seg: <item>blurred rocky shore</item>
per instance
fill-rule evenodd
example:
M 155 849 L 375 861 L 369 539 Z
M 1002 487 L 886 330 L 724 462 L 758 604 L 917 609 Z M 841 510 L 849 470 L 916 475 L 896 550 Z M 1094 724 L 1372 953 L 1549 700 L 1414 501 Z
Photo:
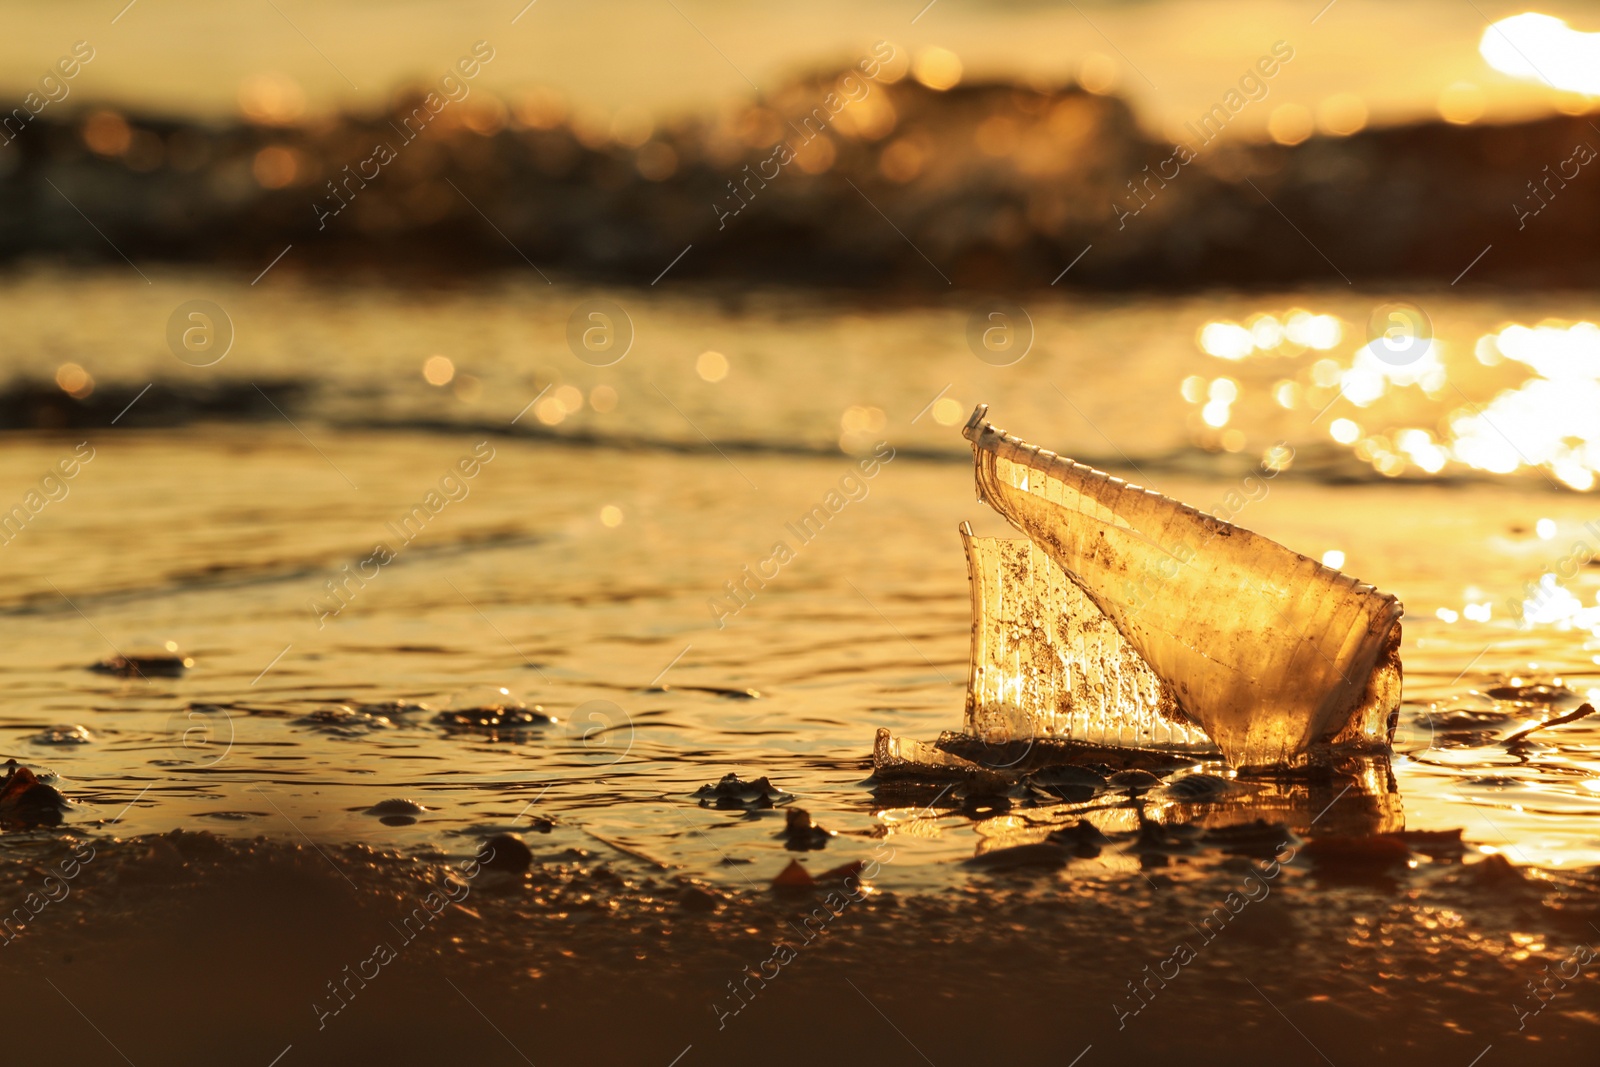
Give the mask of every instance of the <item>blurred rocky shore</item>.
M 1363 283 L 1448 285 L 1466 270 L 1465 284 L 1581 286 L 1600 282 L 1600 168 L 1591 166 L 1600 131 L 1585 115 L 1498 126 L 1433 123 L 1311 138 L 1297 145 L 1257 144 L 1230 130 L 1180 147 L 1150 137 L 1121 100 L 1072 88 L 967 83 L 940 92 L 909 79 L 870 78 L 855 69 L 803 77 L 754 104 L 658 126 L 640 115 L 601 121 L 568 110 L 554 94 L 533 92 L 508 103 L 479 92 L 455 101 L 419 92 L 397 96 L 384 113 L 283 124 L 261 121 L 207 124 L 98 110 L 39 114 L 0 148 L 0 262 L 19 263 L 218 263 L 249 280 L 263 271 L 437 277 L 511 268 L 616 284 L 723 280 L 886 290 L 1084 288 L 1109 289 Z

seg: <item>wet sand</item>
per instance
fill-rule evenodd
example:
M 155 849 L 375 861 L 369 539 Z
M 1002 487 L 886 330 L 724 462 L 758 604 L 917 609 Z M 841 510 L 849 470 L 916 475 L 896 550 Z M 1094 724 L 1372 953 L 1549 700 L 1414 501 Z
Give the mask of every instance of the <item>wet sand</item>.
M 280 1062 L 699 1063 L 749 1056 L 771 1064 L 863 1060 L 890 1063 L 1146 1063 L 1167 1055 L 1192 1063 L 1287 1062 L 1466 1064 L 1493 1045 L 1483 1062 L 1589 1063 L 1599 1027 L 1591 965 L 1518 1030 L 1518 1012 L 1535 1006 L 1525 984 L 1561 970 L 1577 943 L 1593 944 L 1599 896 L 1594 878 L 1517 874 L 1501 861 L 1422 863 L 1397 877 L 1331 875 L 1301 854 L 1262 881 L 1263 860 L 1241 860 L 1104 881 L 1026 869 L 980 876 L 943 894 L 855 893 L 856 882 L 792 896 L 766 889 L 767 864 L 747 868 L 754 886 L 728 890 L 604 857 L 548 854 L 530 834 L 537 858 L 531 873 L 471 872 L 466 854 L 427 861 L 363 848 L 232 841 L 201 833 L 115 839 L 70 833 L 5 869 L 5 898 L 19 899 L 88 844 L 93 851 L 60 898 L 6 944 L 0 998 L 22 1012 L 8 1029 L 8 1055 L 74 1062 L 259 1063 Z

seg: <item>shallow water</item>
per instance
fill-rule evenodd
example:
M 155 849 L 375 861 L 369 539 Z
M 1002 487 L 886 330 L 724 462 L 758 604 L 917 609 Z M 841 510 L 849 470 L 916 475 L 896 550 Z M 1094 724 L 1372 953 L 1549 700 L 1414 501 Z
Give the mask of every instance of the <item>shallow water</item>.
M 1346 293 L 1102 301 L 1039 298 L 1031 309 L 1039 340 L 1018 365 L 988 366 L 966 348 L 966 308 L 919 309 L 775 294 L 731 305 L 713 295 L 610 294 L 629 309 L 638 339 L 620 364 L 594 369 L 567 350 L 565 321 L 584 293 L 506 282 L 442 295 L 296 284 L 256 290 L 203 277 L 161 276 L 149 287 L 130 275 L 8 277 L 0 301 L 13 328 L 0 357 L 13 373 L 45 378 L 74 361 L 106 392 L 155 385 L 116 425 L 69 434 L 11 433 L 0 459 L 7 509 L 86 439 L 94 456 L 0 553 L 8 694 L 0 751 L 59 776 L 77 824 L 117 818 L 117 833 L 192 829 L 469 854 L 484 833 L 555 820 L 535 851 L 577 849 L 761 885 L 784 863 L 781 809 L 751 814 L 705 810 L 688 794 L 728 772 L 769 776 L 839 836 L 819 859 L 842 864 L 886 832 L 904 846 L 879 880 L 884 888 L 941 888 L 967 878 L 959 861 L 1014 828 L 1013 816 L 876 797 L 866 779 L 874 729 L 927 740 L 960 724 L 970 619 L 958 521 L 992 535 L 1007 532 L 974 498 L 955 416 L 982 399 L 1000 426 L 1246 524 L 1310 556 L 1343 551 L 1344 569 L 1404 600 L 1406 698 L 1394 769 L 1405 828 L 1462 828 L 1473 847 L 1544 868 L 1600 864 L 1592 817 L 1600 784 L 1600 722 L 1576 721 L 1511 752 L 1499 740 L 1600 690 L 1596 636 L 1571 609 L 1522 629 L 1507 614 L 1542 568 L 1595 541 L 1592 502 L 1535 472 L 1394 484 L 1329 440 L 1313 409 L 1270 411 L 1245 372 L 1200 353 L 1195 332 L 1207 321 L 1296 306 L 1340 316 L 1358 336 L 1370 303 Z M 265 422 L 159 422 L 159 391 L 220 380 L 305 382 L 310 396 Z M 1476 302 L 1430 300 L 1445 369 L 1478 404 L 1504 386 L 1473 356 L 1475 338 L 1514 320 L 1533 324 L 1528 301 Z M 234 349 L 214 368 L 187 368 L 165 350 L 166 315 L 195 295 L 222 302 L 239 330 Z M 440 708 L 483 700 L 483 686 L 504 686 L 560 721 L 509 735 L 453 732 L 431 721 Z M 1193 447 L 1212 438 L 1179 386 L 1231 370 L 1247 390 L 1230 425 L 1247 436 L 1237 453 Z M 86 667 L 172 639 L 196 662 L 182 678 L 117 679 Z M 392 528 L 476 450 L 480 468 L 407 544 Z M 1460 400 L 1396 388 L 1383 409 L 1392 426 L 1438 423 Z M 1308 460 L 1232 499 L 1260 452 L 1282 439 Z M 794 556 L 735 612 L 724 588 L 773 556 L 779 540 Z M 370 559 L 381 541 L 396 558 L 350 583 L 338 614 L 325 583 Z M 847 503 L 807 542 L 790 527 L 837 489 Z M 1117 850 L 1073 866 L 1074 877 L 1116 877 L 1140 861 Z M 389 825 L 364 809 L 399 796 L 429 808 L 410 825 Z M 394 700 L 431 706 L 378 719 L 318 712 Z M 450 387 L 424 382 L 423 361 L 441 353 L 455 363 Z M 703 350 L 724 352 L 731 370 L 717 383 L 695 373 Z M 1489 691 L 1538 683 L 1564 687 L 1549 703 Z M 865 479 L 856 453 L 882 440 L 895 452 Z M 39 735 L 55 724 L 82 725 L 87 743 L 49 743 Z M 1600 571 L 1578 567 L 1570 589 L 1592 605 Z M 1287 377 L 1353 347 L 1283 359 Z M 1552 297 L 1537 312 L 1582 317 L 1585 305 Z M 547 406 L 565 385 L 582 392 L 580 411 Z M 616 390 L 615 411 L 593 411 L 599 385 Z

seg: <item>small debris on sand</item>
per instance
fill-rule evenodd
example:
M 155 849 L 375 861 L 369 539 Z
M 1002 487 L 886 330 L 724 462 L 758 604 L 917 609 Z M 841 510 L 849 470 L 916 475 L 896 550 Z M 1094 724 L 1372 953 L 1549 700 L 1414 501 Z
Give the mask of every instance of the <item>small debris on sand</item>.
M 171 645 L 171 651 L 146 654 L 116 655 L 93 665 L 88 669 L 96 672 L 131 678 L 146 677 L 178 677 L 195 664 L 192 658 L 176 653 L 176 645 Z
M 4 765 L 8 773 L 0 783 L 0 822 L 36 826 L 58 826 L 69 805 L 65 797 L 53 787 L 40 781 L 34 772 L 11 759 Z
M 436 724 L 455 730 L 492 731 L 496 730 L 530 728 L 551 725 L 557 721 L 555 717 L 545 712 L 541 705 L 526 706 L 497 706 L 451 709 L 440 712 L 432 721 Z
M 1552 718 L 1517 733 L 1505 739 L 1503 743 L 1508 748 L 1519 746 L 1531 735 L 1538 731 L 1579 720 L 1594 714 L 1596 710 L 1592 704 L 1584 703 L 1578 708 L 1571 712 L 1564 715 Z
M 377 803 L 364 810 L 365 814 L 381 816 L 407 815 L 414 816 L 426 813 L 429 809 L 417 802 L 408 799 L 398 798 L 392 798 Z
M 709 784 L 699 787 L 692 795 L 699 798 L 701 807 L 714 807 L 722 809 L 761 809 L 770 808 L 777 804 L 786 804 L 794 800 L 794 796 L 771 784 L 766 776 L 750 781 L 741 780 L 736 773 L 729 773 L 714 785 Z
M 486 840 L 478 854 L 478 863 L 486 869 L 515 874 L 520 874 L 529 869 L 533 860 L 533 852 L 518 836 L 510 834 L 498 834 Z
M 429 713 L 434 709 L 427 703 L 399 700 L 357 704 L 355 710 L 369 714 L 389 718 L 413 714 Z
M 784 838 L 786 849 L 793 851 L 819 850 L 825 848 L 830 838 L 836 834 L 814 823 L 809 813 L 803 809 L 791 808 L 787 810 L 785 827 L 777 836 Z
M 1529 703 L 1553 704 L 1578 695 L 1566 687 L 1541 684 L 1509 685 L 1491 687 L 1485 690 L 1485 695 L 1493 699 Z
M 366 809 L 363 813 L 378 816 L 381 823 L 388 826 L 406 826 L 415 824 L 418 816 L 426 813 L 429 809 L 419 803 L 407 799 L 395 798 L 382 801 Z
M 385 716 L 347 706 L 340 705 L 334 707 L 318 709 L 295 720 L 293 724 L 311 727 L 318 732 L 332 736 L 349 738 L 360 737 L 379 730 L 392 728 L 394 724 Z
M 698 885 L 691 884 L 684 887 L 678 894 L 678 904 L 686 911 L 696 913 L 714 913 L 721 905 L 721 898 L 707 889 Z
M 751 700 L 760 698 L 762 694 L 756 689 L 692 685 L 661 685 L 648 688 L 643 692 L 652 693 L 661 693 L 679 691 L 699 692 L 730 699 Z
M 84 726 L 72 724 L 57 724 L 27 738 L 30 743 L 50 745 L 77 745 L 91 743 L 96 739 Z
M 773 879 L 772 888 L 779 892 L 807 892 L 816 887 L 816 881 L 802 864 L 797 860 L 793 860 Z

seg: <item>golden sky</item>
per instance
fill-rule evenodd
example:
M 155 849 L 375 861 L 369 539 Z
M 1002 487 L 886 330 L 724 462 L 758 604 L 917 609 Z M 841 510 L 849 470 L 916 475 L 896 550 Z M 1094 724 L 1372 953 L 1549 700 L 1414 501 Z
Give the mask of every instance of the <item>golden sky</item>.
M 1481 107 L 1487 121 L 1544 113 L 1561 100 L 1543 86 L 1491 70 L 1477 49 L 1487 24 L 1530 8 L 1488 0 L 1239 0 L 1154 0 L 1117 3 L 1059 0 L 814 0 L 810 3 L 722 0 L 440 0 L 133 0 L 0 3 L 0 89 L 18 98 L 80 39 L 91 42 L 96 56 L 71 85 L 77 102 L 209 116 L 238 110 L 242 83 L 266 75 L 298 87 L 308 111 L 379 105 L 402 80 L 434 79 L 482 38 L 496 50 L 476 86 L 509 98 L 541 84 L 558 89 L 578 106 L 613 113 L 624 108 L 659 114 L 710 108 L 776 86 L 795 71 L 820 63 L 853 61 L 883 38 L 915 54 L 934 46 L 958 54 L 968 80 L 989 75 L 1061 81 L 1086 71 L 1133 100 L 1151 132 L 1172 134 L 1220 98 L 1279 40 L 1294 48 L 1294 58 L 1271 80 L 1268 97 L 1237 116 L 1238 135 L 1261 136 L 1274 109 L 1293 103 L 1312 115 L 1332 97 L 1359 99 L 1375 124 L 1438 116 L 1441 94 Z M 1576 30 L 1600 31 L 1600 2 L 1555 2 L 1534 9 L 1566 19 Z

